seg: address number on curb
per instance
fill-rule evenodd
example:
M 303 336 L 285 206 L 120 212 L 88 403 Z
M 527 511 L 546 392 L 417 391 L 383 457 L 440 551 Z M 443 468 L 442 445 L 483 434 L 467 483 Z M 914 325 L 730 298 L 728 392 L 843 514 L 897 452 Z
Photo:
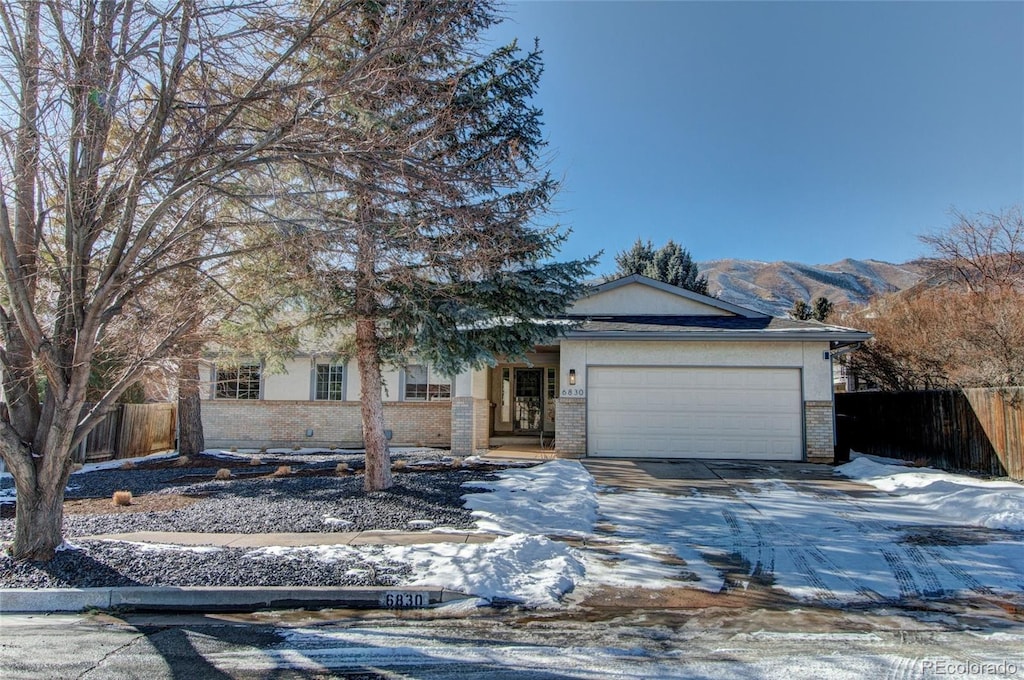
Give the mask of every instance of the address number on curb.
M 428 593 L 424 592 L 396 591 L 386 591 L 380 595 L 379 604 L 382 608 L 399 609 L 425 607 L 429 605 L 429 598 Z

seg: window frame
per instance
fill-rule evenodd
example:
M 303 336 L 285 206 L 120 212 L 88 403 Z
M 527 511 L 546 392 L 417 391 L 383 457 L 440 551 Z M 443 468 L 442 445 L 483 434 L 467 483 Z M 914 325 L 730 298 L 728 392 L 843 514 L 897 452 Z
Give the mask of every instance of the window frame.
M 226 365 L 214 364 L 214 381 L 213 398 L 217 399 L 237 401 L 254 401 L 262 399 L 262 380 L 263 376 L 262 363 L 245 362 L 236 364 Z M 255 390 L 253 390 L 253 383 L 255 379 Z M 226 377 L 225 373 L 233 374 Z M 248 374 L 243 376 L 243 371 Z M 242 390 L 245 383 L 246 388 Z
M 402 373 L 402 400 L 412 402 L 452 401 L 453 383 L 451 377 L 446 381 L 436 381 L 436 373 L 426 364 L 407 364 Z M 422 369 L 423 382 L 410 383 L 409 378 L 414 369 Z M 417 386 L 416 396 L 410 396 L 409 389 L 410 384 Z M 422 390 L 418 388 L 422 385 Z
M 314 401 L 345 401 L 346 394 L 345 389 L 345 381 L 347 370 L 344 362 L 314 362 L 313 373 L 313 392 L 312 396 Z M 327 368 L 326 373 L 325 396 L 321 396 L 321 368 Z

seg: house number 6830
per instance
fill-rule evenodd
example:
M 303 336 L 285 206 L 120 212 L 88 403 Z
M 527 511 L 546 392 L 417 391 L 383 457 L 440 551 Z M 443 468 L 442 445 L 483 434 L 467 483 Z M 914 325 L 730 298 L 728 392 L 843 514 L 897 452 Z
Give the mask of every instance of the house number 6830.
M 566 397 L 581 397 L 585 395 L 585 392 L 583 388 L 567 388 L 561 390 L 561 396 Z

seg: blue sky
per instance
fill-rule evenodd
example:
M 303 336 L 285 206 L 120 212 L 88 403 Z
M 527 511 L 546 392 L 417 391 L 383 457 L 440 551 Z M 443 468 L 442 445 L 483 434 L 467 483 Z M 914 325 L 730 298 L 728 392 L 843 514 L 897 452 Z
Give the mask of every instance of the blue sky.
M 738 258 L 826 263 L 849 257 L 901 262 L 926 253 L 916 235 L 948 226 L 951 206 L 966 212 L 996 210 L 1024 201 L 1024 2 L 525 2 L 506 5 L 507 20 L 492 32 L 493 45 L 518 37 L 525 47 L 540 38 L 546 71 L 536 103 L 543 109 L 554 174 L 565 178 L 556 206 L 559 221 L 574 231 L 562 254 L 571 258 L 605 250 L 598 273 L 614 270 L 613 255 L 641 236 L 660 244 L 671 238 L 687 247 L 696 259 Z

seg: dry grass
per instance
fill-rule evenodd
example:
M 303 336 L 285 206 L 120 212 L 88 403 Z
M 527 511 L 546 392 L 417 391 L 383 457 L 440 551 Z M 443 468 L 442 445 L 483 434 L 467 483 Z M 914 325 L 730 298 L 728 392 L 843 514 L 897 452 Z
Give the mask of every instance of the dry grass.
M 277 477 L 283 477 L 292 475 L 293 472 L 291 466 L 285 465 L 280 465 L 272 474 L 272 476 Z
M 232 473 L 230 469 L 226 468 L 220 468 L 216 473 L 214 477 L 217 480 L 228 480 L 232 478 Z
M 397 460 L 392 463 L 392 470 L 404 470 L 407 466 L 407 461 L 403 460 Z
M 231 452 L 237 452 L 238 450 L 238 448 L 233 446 L 229 448 L 230 453 Z
M 132 504 L 132 492 L 125 490 L 114 491 L 112 498 L 112 503 L 116 506 L 128 506 Z
M 81 463 L 73 463 L 71 467 L 72 472 L 76 472 L 82 469 L 83 469 L 84 465 Z
M 180 456 L 174 461 L 174 466 L 179 467 L 183 467 L 188 466 L 191 462 L 191 458 L 186 455 Z
M 346 476 L 352 473 L 351 472 L 348 463 L 344 462 L 338 462 L 335 469 L 337 475 Z
M 126 461 L 120 465 L 120 470 L 132 470 L 137 468 L 136 464 L 131 461 Z
M 921 468 L 930 467 L 930 461 L 928 458 L 920 457 L 914 460 L 911 465 L 915 467 Z
M 294 451 L 300 451 L 302 447 L 298 446 L 293 446 L 292 449 Z
M 250 459 L 249 463 L 251 466 L 255 466 L 264 465 L 263 461 L 260 457 L 256 456 L 255 456 Z
M 450 467 L 455 468 L 459 468 L 463 467 L 464 462 L 463 458 L 459 457 L 453 457 L 450 462 Z

